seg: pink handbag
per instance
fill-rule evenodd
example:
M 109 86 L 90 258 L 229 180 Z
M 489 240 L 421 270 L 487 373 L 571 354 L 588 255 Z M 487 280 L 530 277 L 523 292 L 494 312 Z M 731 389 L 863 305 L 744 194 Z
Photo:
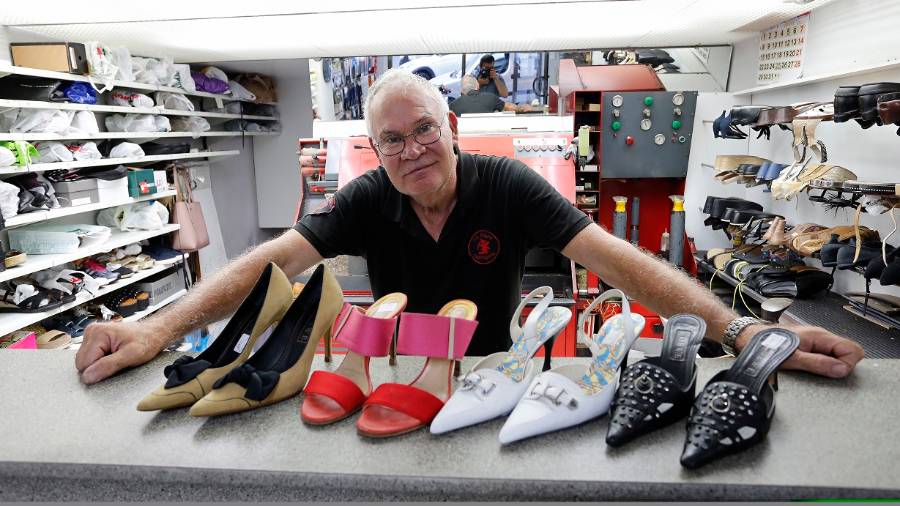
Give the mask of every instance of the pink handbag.
M 180 224 L 180 229 L 173 233 L 173 249 L 185 252 L 193 252 L 207 246 L 210 242 L 201 204 L 193 201 L 191 186 L 189 178 L 177 165 L 174 169 L 177 194 L 174 209 L 174 223 Z

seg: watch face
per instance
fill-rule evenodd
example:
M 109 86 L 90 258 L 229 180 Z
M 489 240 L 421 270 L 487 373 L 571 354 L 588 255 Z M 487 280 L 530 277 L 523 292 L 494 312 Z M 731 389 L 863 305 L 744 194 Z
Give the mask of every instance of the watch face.
M 656 134 L 654 138 L 654 142 L 658 145 L 662 145 L 664 144 L 666 139 L 664 135 L 660 133 Z
M 674 105 L 679 106 L 683 104 L 684 102 L 684 95 L 680 93 L 676 93 L 672 98 L 672 101 Z
M 622 96 L 620 95 L 614 95 L 612 99 L 612 105 L 615 107 L 621 107 L 623 104 L 624 100 Z
M 642 119 L 640 124 L 640 128 L 645 131 L 650 129 L 652 127 L 652 123 L 650 119 Z

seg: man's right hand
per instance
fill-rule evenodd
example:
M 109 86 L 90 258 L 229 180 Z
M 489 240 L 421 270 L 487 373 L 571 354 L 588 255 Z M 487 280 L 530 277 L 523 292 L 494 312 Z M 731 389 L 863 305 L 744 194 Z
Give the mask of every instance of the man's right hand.
M 168 342 L 158 327 L 145 320 L 141 322 L 100 322 L 91 324 L 86 328 L 82 344 L 76 355 L 75 364 L 83 383 L 92 384 L 107 378 L 125 368 L 137 366 L 148 362 L 160 352 L 164 342 Z

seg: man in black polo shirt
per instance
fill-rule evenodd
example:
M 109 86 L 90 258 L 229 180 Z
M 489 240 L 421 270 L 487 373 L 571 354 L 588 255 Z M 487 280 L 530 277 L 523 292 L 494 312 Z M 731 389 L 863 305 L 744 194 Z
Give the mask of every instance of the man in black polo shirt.
M 248 293 L 268 262 L 274 261 L 291 277 L 329 256 L 347 254 L 365 256 L 375 299 L 394 290 L 408 294 L 408 311 L 433 313 L 453 298 L 467 298 L 479 304 L 479 325 L 468 354 L 486 354 L 509 346 L 508 323 L 520 296 L 525 254 L 531 247 L 551 246 L 662 315 L 693 312 L 707 320 L 709 338 L 719 339 L 737 315 L 707 290 L 677 270 L 604 231 L 569 204 L 549 183 L 517 160 L 461 153 L 456 149 L 457 121 L 438 90 L 416 75 L 391 69 L 369 90 L 365 110 L 370 142 L 382 166 L 348 183 L 318 212 L 303 217 L 292 230 L 253 249 L 198 285 L 178 303 L 139 323 L 97 323 L 89 326 L 75 361 L 84 383 L 95 383 L 123 368 L 144 363 L 154 357 L 165 345 L 198 327 L 228 317 Z M 831 377 L 845 377 L 864 355 L 860 345 L 816 327 L 794 327 L 802 344 L 784 366 Z M 745 327 L 738 335 L 736 347 L 739 351 L 763 325 L 758 323 Z
M 486 113 L 503 111 L 506 107 L 507 103 L 494 94 L 480 92 L 477 79 L 471 76 L 464 76 L 461 81 L 460 97 L 450 103 L 450 110 L 458 116 L 470 113 Z

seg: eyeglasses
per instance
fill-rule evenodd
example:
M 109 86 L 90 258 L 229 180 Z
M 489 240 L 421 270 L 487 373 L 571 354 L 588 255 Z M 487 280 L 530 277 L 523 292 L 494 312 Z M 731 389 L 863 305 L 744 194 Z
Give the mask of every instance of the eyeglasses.
M 413 137 L 416 142 L 423 146 L 429 145 L 435 143 L 441 138 L 441 134 L 443 122 L 443 119 L 440 124 L 430 123 L 423 124 L 416 128 L 412 133 L 405 135 L 390 134 L 375 144 L 376 147 L 381 154 L 385 156 L 391 156 L 399 154 L 405 149 L 405 142 L 407 137 Z

